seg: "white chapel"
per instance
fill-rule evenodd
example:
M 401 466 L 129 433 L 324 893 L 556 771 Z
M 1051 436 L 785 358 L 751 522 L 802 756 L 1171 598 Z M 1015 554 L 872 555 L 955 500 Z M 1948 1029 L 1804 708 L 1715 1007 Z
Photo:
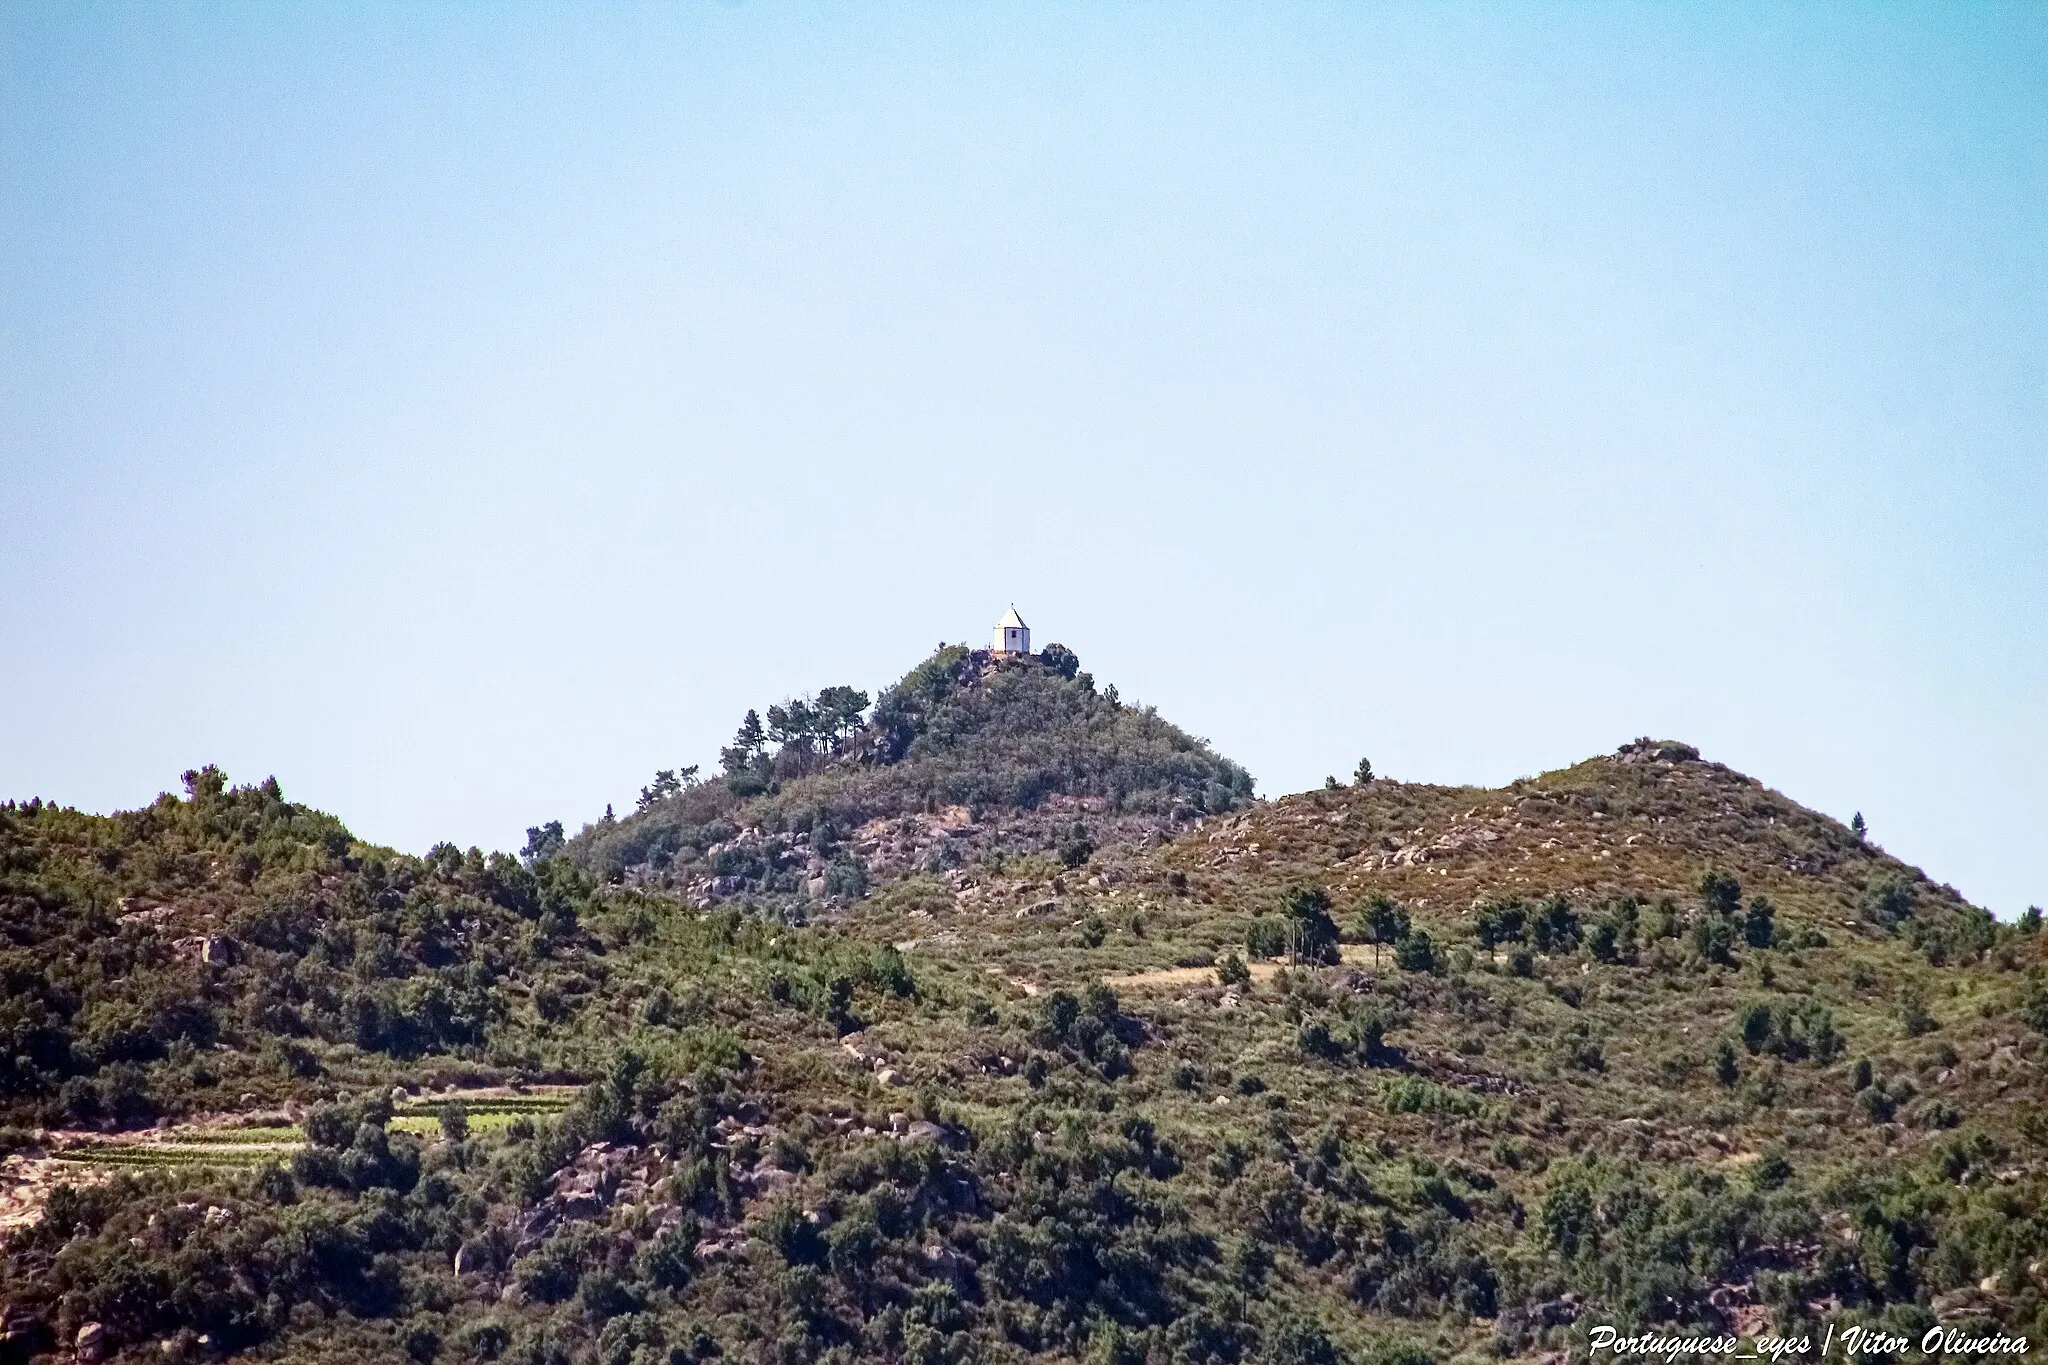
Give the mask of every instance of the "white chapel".
M 1025 655 L 1030 653 L 1030 629 L 1012 606 L 1002 618 L 995 628 L 992 650 L 997 656 Z

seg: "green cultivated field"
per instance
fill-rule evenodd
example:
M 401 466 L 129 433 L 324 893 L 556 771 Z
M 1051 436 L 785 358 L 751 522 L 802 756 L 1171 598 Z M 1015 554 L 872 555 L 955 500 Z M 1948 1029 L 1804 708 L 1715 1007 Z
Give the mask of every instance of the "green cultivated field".
M 68 1164 L 135 1169 L 242 1167 L 288 1157 L 307 1141 L 303 1127 L 296 1126 L 194 1127 L 172 1129 L 151 1142 L 100 1143 L 78 1146 L 57 1157 Z M 551 1093 L 463 1100 L 471 1137 L 501 1137 L 518 1118 L 538 1119 L 564 1112 L 576 1093 L 567 1087 Z M 426 1138 L 439 1137 L 442 1102 L 419 1102 L 397 1107 L 388 1128 Z

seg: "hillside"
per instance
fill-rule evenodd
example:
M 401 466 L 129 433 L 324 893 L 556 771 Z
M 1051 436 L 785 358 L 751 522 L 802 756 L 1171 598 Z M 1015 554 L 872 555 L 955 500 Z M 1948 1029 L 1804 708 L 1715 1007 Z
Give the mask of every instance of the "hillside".
M 815 905 L 845 905 L 876 883 L 910 872 L 940 873 L 994 856 L 1091 848 L 1097 843 L 1165 837 L 1203 813 L 1226 812 L 1251 799 L 1251 776 L 1148 709 L 1124 704 L 1112 687 L 1099 692 L 1073 652 L 1054 644 L 1038 655 L 1006 660 L 960 646 L 945 646 L 881 694 L 863 719 L 867 696 L 843 686 L 769 707 L 767 725 L 751 710 L 724 755 L 724 773 L 714 780 L 660 773 L 631 817 L 588 826 L 567 846 L 570 857 L 604 881 L 684 891 L 701 907 L 744 894 L 763 907 L 800 915 Z
M 1934 1322 L 2048 1333 L 2048 984 L 2037 919 L 2005 926 L 1839 825 L 1673 742 L 1644 742 L 1498 791 L 1377 781 L 1252 803 L 1240 769 L 1047 653 L 1014 665 L 943 650 L 866 709 L 836 690 L 737 738 L 719 778 L 657 782 L 639 811 L 560 841 L 541 828 L 523 860 L 442 846 L 420 859 L 361 844 L 335 820 L 203 769 L 147 810 L 100 818 L 33 802 L 0 809 L 0 1099 L 11 1201 L 0 1338 L 14 1358 L 527 1361 L 1026 1361 L 1407 1365 L 1582 1353 L 1590 1324 L 1752 1334 L 1879 1323 L 1914 1339 Z

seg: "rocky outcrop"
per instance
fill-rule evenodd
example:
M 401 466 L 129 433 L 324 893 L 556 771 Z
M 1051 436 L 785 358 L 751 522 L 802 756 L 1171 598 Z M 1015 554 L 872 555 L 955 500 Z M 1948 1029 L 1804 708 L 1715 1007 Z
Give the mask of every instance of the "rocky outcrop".
M 569 1165 L 554 1173 L 551 1191 L 523 1215 L 511 1233 L 513 1255 L 523 1255 L 567 1223 L 599 1219 L 618 1203 L 647 1202 L 652 1188 L 665 1172 L 667 1163 L 658 1149 L 598 1142 L 585 1147 Z
M 1643 737 L 1618 747 L 1614 761 L 1624 764 L 1697 762 L 1700 758 L 1699 750 L 1693 746 L 1673 741 L 1661 741 Z

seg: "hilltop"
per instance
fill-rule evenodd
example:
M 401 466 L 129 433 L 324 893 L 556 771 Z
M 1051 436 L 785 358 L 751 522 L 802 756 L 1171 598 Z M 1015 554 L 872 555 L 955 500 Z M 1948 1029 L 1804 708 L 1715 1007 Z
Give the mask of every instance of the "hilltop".
M 942 647 L 878 697 L 869 712 L 865 695 L 842 685 L 769 707 L 766 725 L 750 710 L 724 754 L 724 773 L 711 781 L 660 773 L 631 817 L 585 827 L 567 847 L 569 857 L 604 881 L 685 891 L 701 907 L 741 894 L 784 913 L 816 903 L 844 905 L 879 881 L 914 871 L 940 873 L 993 855 L 1047 851 L 1080 857 L 1101 842 L 1166 837 L 1205 813 L 1227 812 L 1252 799 L 1251 775 L 1147 708 L 1124 704 L 1113 687 L 1099 691 L 1072 651 L 1055 644 L 1036 655 L 1003 657 L 957 645 Z
M 1938 964 L 1951 949 L 1963 961 L 1979 957 L 1996 939 L 1992 916 L 1851 832 L 1843 823 L 1812 811 L 1680 743 L 1643 739 L 1600 757 L 1498 790 L 1383 782 L 1292 797 L 1220 824 L 1207 833 L 1201 853 L 1183 849 L 1174 860 L 1225 885 L 1293 876 L 1318 878 L 1342 895 L 1389 895 L 1427 913 L 1462 912 L 1490 896 L 1563 896 L 1581 905 L 1694 892 L 1701 872 L 1718 870 L 1768 898 L 1792 921 L 1866 936 L 1902 933 Z
M 1843 826 L 1676 742 L 1647 740 L 1499 790 L 1372 780 L 1256 802 L 1243 770 L 1048 650 L 1021 659 L 942 649 L 874 702 L 835 687 L 743 722 L 718 775 L 660 774 L 636 811 L 568 837 L 538 826 L 522 859 L 441 845 L 419 858 L 361 843 L 339 821 L 205 768 L 145 810 L 101 818 L 33 802 L 0 808 L 0 1130 L 15 1202 L 0 1300 L 0 1352 L 29 1357 L 564 1362 L 1082 1360 L 1108 1365 L 1533 1360 L 1583 1350 L 1587 1325 L 1811 1334 L 1824 1320 L 1918 1334 L 1937 1322 L 2048 1333 L 2048 982 L 2038 916 L 2007 926 Z

